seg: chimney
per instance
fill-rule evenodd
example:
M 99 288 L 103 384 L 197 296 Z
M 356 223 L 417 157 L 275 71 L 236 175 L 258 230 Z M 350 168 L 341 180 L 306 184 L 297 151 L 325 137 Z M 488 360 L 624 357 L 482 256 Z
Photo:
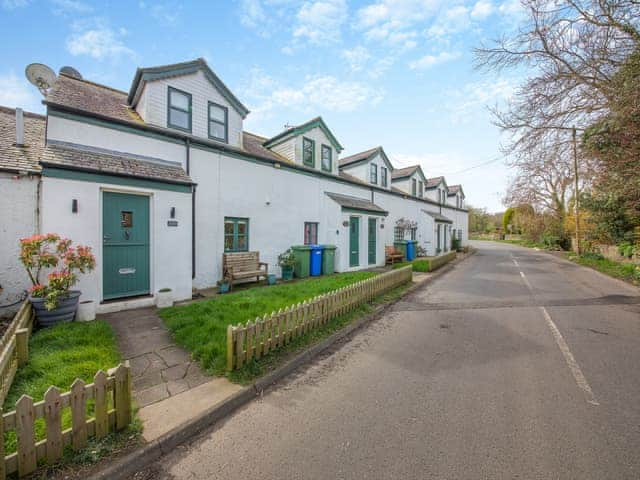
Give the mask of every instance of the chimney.
M 15 113 L 16 111 L 16 146 L 24 146 L 24 116 L 22 108 L 16 108 Z

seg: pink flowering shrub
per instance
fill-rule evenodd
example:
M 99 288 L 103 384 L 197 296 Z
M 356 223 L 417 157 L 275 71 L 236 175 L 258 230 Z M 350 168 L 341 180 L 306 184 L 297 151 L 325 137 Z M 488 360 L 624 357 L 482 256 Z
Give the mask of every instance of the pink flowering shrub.
M 56 234 L 50 233 L 43 235 L 36 235 L 20 240 L 21 249 L 19 258 L 26 270 L 33 285 L 29 291 L 31 296 L 37 298 L 45 298 L 45 305 L 48 310 L 52 310 L 56 308 L 61 298 L 67 295 L 72 286 L 76 284 L 78 280 L 77 274 L 89 272 L 95 268 L 95 258 L 89 246 L 73 246 L 70 239 L 62 238 Z M 42 269 L 55 269 L 47 276 L 48 284 L 43 284 L 39 281 Z

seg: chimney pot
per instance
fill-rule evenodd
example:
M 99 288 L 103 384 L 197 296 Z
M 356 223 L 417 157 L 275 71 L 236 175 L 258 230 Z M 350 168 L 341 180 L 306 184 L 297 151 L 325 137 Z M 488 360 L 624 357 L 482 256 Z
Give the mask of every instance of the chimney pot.
M 16 145 L 20 146 L 24 146 L 24 116 L 22 108 L 16 108 Z

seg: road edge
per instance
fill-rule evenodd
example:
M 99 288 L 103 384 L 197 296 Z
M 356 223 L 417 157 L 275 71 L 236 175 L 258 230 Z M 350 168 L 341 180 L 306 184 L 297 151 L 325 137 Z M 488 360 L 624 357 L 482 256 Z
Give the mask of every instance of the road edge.
M 394 305 L 419 289 L 425 287 L 451 270 L 460 263 L 472 256 L 478 251 L 474 248 L 469 253 L 446 264 L 434 272 L 432 276 L 422 282 L 412 285 L 399 297 L 375 308 L 373 312 L 367 314 L 321 341 L 303 350 L 283 365 L 222 401 L 167 433 L 114 462 L 105 468 L 92 474 L 89 478 L 99 480 L 106 479 L 133 478 L 134 474 L 147 467 L 179 446 L 185 443 L 230 415 L 278 383 L 325 351 L 354 334 L 378 318 Z

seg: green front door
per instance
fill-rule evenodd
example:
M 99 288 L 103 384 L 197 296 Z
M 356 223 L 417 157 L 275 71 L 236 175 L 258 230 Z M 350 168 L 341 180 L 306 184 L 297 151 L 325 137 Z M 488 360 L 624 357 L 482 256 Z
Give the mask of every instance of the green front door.
M 377 223 L 375 218 L 369 218 L 368 221 L 368 263 L 371 265 L 376 263 L 376 225 Z
M 148 294 L 150 290 L 150 283 L 149 264 L 150 260 L 149 207 L 149 198 L 145 196 L 111 192 L 103 192 L 103 296 L 104 300 Z
M 359 217 L 350 217 L 350 238 L 349 242 L 350 248 L 350 267 L 359 266 Z

